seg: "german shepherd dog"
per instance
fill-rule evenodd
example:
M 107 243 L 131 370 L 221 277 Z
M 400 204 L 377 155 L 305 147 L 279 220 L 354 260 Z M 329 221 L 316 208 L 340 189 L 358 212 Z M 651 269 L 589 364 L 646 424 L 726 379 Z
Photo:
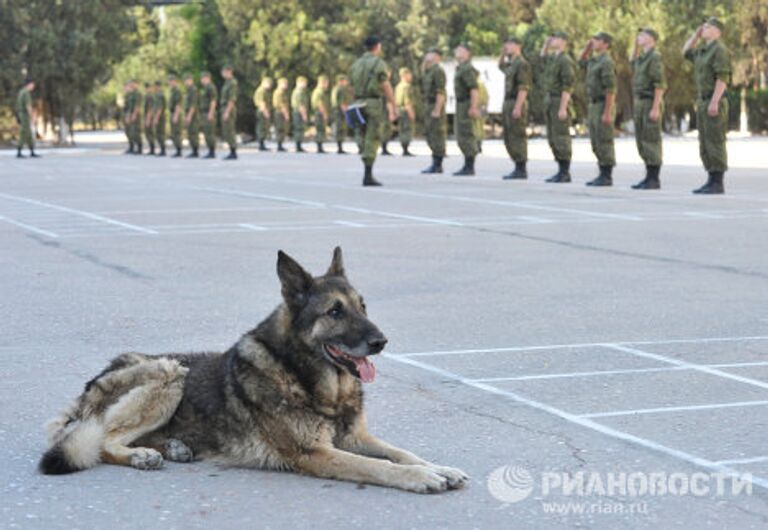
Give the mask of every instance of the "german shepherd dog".
M 372 383 L 377 372 L 369 357 L 382 351 L 388 340 L 368 318 L 363 299 L 346 279 L 340 248 L 336 248 L 327 273 L 314 278 L 287 254 L 278 251 L 277 268 L 284 300 L 267 318 L 224 353 L 171 354 L 155 356 L 129 352 L 116 357 L 105 370 L 85 385 L 85 390 L 69 409 L 48 424 L 50 447 L 38 465 L 44 474 L 64 474 L 92 467 L 101 461 L 146 470 L 160 469 L 165 459 L 178 462 L 208 459 L 226 465 L 296 472 L 319 477 L 394 487 L 415 492 L 438 492 L 462 487 L 469 478 L 462 470 L 436 465 L 376 438 L 367 431 L 361 382 Z

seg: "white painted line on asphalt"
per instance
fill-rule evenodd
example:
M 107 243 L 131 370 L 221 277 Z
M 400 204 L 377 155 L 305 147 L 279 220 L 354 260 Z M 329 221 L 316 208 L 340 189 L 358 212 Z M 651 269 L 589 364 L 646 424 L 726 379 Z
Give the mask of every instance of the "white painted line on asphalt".
M 29 204 L 77 215 L 109 224 L 121 227 L 146 234 L 157 234 L 156 231 L 148 229 L 132 224 L 119 221 L 89 212 L 32 199 L 29 198 L 0 193 L 0 197 Z
M 49 237 L 58 239 L 59 235 L 50 231 L 46 230 L 2 216 L 0 216 L 0 221 L 4 221 L 8 223 L 35 233 Z
M 268 229 L 262 226 L 255 225 L 248 223 L 239 223 L 238 226 L 249 229 L 255 231 L 267 231 Z
M 693 217 L 709 219 L 723 219 L 723 216 L 721 215 L 711 213 L 703 212 L 689 211 L 685 211 L 687 212 L 682 212 L 684 215 Z
M 187 188 L 202 191 L 207 191 L 229 195 L 252 198 L 262 199 L 314 207 L 324 208 L 328 206 L 320 202 L 296 199 L 289 197 L 275 195 L 263 194 L 245 191 L 233 189 L 198 186 L 190 186 Z
M 747 464 L 755 463 L 768 462 L 768 456 L 758 456 L 760 457 L 743 458 L 739 459 L 723 460 L 717 461 L 716 463 L 724 465 Z
M 688 362 L 658 354 L 647 352 L 634 348 L 617 344 L 607 344 L 606 347 L 641 357 L 664 362 L 678 366 L 685 367 L 712 375 L 765 389 L 768 389 L 768 382 L 765 382 L 725 372 L 716 368 L 711 368 L 707 366 Z
M 435 218 L 408 215 L 361 208 L 342 205 L 331 205 L 331 207 L 340 210 L 366 214 L 393 218 L 410 220 L 434 224 L 457 226 L 466 226 L 462 223 L 457 221 Z
M 551 219 L 532 216 L 517 216 L 517 219 L 528 222 L 533 223 L 541 223 L 539 224 L 554 223 L 558 221 Z
M 612 417 L 644 414 L 661 413 L 718 409 L 768 405 L 768 401 L 763 400 L 761 401 L 755 401 L 737 402 L 699 405 L 664 407 L 623 410 L 594 413 L 590 413 L 578 414 L 582 418 L 591 418 Z
M 383 356 L 397 362 L 413 366 L 446 378 L 489 393 L 505 397 L 514 401 L 530 407 L 553 415 L 579 426 L 590 429 L 607 436 L 649 449 L 703 468 L 737 477 L 743 477 L 742 473 L 723 464 L 696 456 L 687 452 L 668 447 L 648 439 L 627 433 L 598 423 L 588 418 L 583 418 L 544 403 L 530 399 L 513 392 L 508 391 L 483 383 L 468 380 L 456 374 L 413 359 L 384 353 Z M 768 489 L 768 479 L 752 475 L 752 485 Z
M 334 223 L 343 226 L 353 227 L 360 228 L 365 228 L 368 226 L 366 225 L 361 223 L 348 221 L 340 220 L 335 220 Z

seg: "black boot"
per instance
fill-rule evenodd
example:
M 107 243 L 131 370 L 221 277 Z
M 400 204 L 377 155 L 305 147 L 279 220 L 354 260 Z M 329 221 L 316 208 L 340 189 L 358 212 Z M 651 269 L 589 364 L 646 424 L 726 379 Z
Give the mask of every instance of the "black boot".
M 706 184 L 700 188 L 693 190 L 693 193 L 698 194 L 724 194 L 724 187 L 723 182 L 724 172 L 718 171 L 710 171 L 708 180 Z
M 202 158 L 206 159 L 215 159 L 215 148 L 209 148 L 209 150 L 207 154 Z
M 599 166 L 600 171 L 598 176 L 594 179 L 586 183 L 587 186 L 600 187 L 607 187 L 612 186 L 612 172 L 613 166 Z
M 41 158 L 42 156 L 37 154 L 34 152 L 34 148 L 30 148 L 30 157 L 33 158 Z
M 443 157 L 434 155 L 432 157 L 432 164 L 425 169 L 420 172 L 423 174 L 439 174 L 443 173 L 442 162 Z
M 654 166 L 646 165 L 646 175 L 644 179 L 636 184 L 632 185 L 632 189 L 644 190 L 648 189 L 649 190 L 660 189 L 660 179 L 659 181 L 660 166 Z
M 571 182 L 571 176 L 569 171 L 570 165 L 570 160 L 557 160 L 559 169 L 557 173 L 545 181 L 552 183 L 567 183 Z
M 386 141 L 382 143 L 381 155 L 387 156 L 391 156 L 391 154 L 388 150 L 388 141 L 387 143 Z
M 143 153 L 143 144 L 140 142 L 139 142 L 136 147 L 136 148 L 133 153 L 133 154 L 138 155 L 142 155 Z
M 146 154 L 151 155 L 155 155 L 155 144 L 151 142 L 150 145 L 150 149 L 148 153 Z
M 337 154 L 347 154 L 345 150 L 344 152 L 343 145 L 343 143 L 339 141 L 338 143 L 337 141 Z
M 326 151 L 325 151 L 322 143 L 321 142 L 317 142 L 317 153 L 320 154 L 326 154 Z
M 237 156 L 236 149 L 234 148 L 230 148 L 230 153 L 225 157 L 223 157 L 223 160 L 237 160 Z
M 127 150 L 123 153 L 126 154 L 133 154 L 134 149 L 134 145 L 133 142 L 129 142 L 129 146 Z
M 178 158 L 182 156 L 182 152 L 180 147 L 177 147 L 174 155 L 172 155 L 172 158 Z
M 458 171 L 453 173 L 453 176 L 475 176 L 474 164 L 475 156 L 466 156 L 464 166 Z
M 402 156 L 407 157 L 411 157 L 415 156 L 409 150 L 409 143 L 401 143 L 403 151 Z
M 19 147 L 18 148 L 16 157 L 19 158 L 25 158 L 27 157 L 22 154 L 22 148 L 21 146 Z
M 264 152 L 269 150 L 266 146 L 264 140 L 260 140 L 259 143 L 259 151 Z
M 503 179 L 520 180 L 524 180 L 528 178 L 526 166 L 527 162 L 523 161 L 524 162 L 515 162 L 515 168 L 513 172 L 509 174 L 504 176 Z
M 282 142 L 278 142 L 277 152 L 285 152 L 288 150 L 284 148 Z
M 302 144 L 301 142 L 297 142 L 296 145 L 296 152 L 299 153 L 304 153 L 305 151 L 302 146 Z
M 198 149 L 200 148 L 192 146 L 192 152 L 189 154 L 188 154 L 186 158 L 197 158 L 199 157 L 199 153 Z
M 166 149 L 165 144 L 162 144 L 160 147 L 160 151 L 158 155 L 158 156 L 162 157 L 166 156 Z
M 380 182 L 373 178 L 372 171 L 372 165 L 366 164 L 364 172 L 363 186 L 379 186 L 383 185 Z

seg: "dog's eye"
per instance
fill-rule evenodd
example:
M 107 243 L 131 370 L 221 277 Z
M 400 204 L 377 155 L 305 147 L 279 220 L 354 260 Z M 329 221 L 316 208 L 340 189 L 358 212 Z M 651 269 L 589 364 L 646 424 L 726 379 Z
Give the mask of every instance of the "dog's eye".
M 335 319 L 341 318 L 343 314 L 343 306 L 340 302 L 336 302 L 334 305 L 327 313 L 329 316 Z

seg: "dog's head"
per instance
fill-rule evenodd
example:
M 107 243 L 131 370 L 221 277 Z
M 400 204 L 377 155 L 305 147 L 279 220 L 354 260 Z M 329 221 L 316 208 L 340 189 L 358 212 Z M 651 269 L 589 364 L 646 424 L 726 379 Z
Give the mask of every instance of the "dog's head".
M 314 278 L 293 259 L 282 251 L 278 253 L 277 270 L 282 286 L 282 294 L 287 308 L 290 313 L 293 331 L 310 351 L 340 369 L 345 370 L 364 382 L 373 382 L 375 375 L 375 368 L 368 356 L 380 353 L 388 341 L 381 331 L 368 319 L 363 298 L 350 284 L 345 275 L 341 247 L 335 247 L 331 264 L 325 275 Z

